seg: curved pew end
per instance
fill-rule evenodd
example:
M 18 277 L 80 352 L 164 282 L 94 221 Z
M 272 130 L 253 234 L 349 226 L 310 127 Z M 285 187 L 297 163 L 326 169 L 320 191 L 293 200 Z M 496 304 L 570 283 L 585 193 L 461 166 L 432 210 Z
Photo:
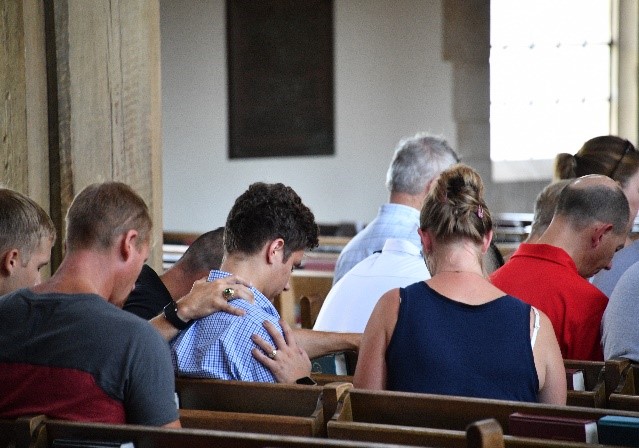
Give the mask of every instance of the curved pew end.
M 468 448 L 505 448 L 503 430 L 497 420 L 491 418 L 471 423 L 466 429 L 466 433 Z

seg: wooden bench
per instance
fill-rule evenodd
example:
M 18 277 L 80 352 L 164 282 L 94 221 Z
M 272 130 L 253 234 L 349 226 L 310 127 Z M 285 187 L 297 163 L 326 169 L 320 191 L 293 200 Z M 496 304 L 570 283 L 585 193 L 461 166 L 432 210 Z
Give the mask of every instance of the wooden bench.
M 321 373 L 311 373 L 310 377 L 319 385 L 322 386 L 331 383 L 352 383 L 353 379 L 353 375 L 340 375 Z
M 0 419 L 0 447 L 28 447 L 35 431 L 45 418 L 44 414 L 35 416 L 29 417 L 23 417 L 15 419 Z
M 608 398 L 608 407 L 612 409 L 625 410 L 639 412 L 639 364 L 633 363 L 629 360 L 624 360 L 627 362 L 621 364 L 623 368 L 619 374 L 619 380 L 616 387 Z
M 464 446 L 464 430 L 471 422 L 493 418 L 501 425 L 505 432 L 504 441 L 506 446 L 541 446 L 528 439 L 509 435 L 509 416 L 515 412 L 563 417 L 573 417 L 597 420 L 606 415 L 619 415 L 639 417 L 639 413 L 608 409 L 550 405 L 475 398 L 413 393 L 351 389 L 339 404 L 338 409 L 327 425 L 327 433 L 330 438 L 377 441 L 390 443 L 419 444 L 456 447 Z M 546 445 L 551 441 L 539 439 Z M 572 446 L 562 442 L 559 446 Z
M 382 448 L 390 448 L 396 445 L 351 441 L 330 440 L 326 439 L 265 434 L 231 432 L 212 430 L 186 429 L 171 429 L 137 425 L 112 425 L 92 423 L 84 423 L 55 420 L 47 420 L 39 426 L 32 448 L 50 448 L 54 440 L 58 439 L 92 441 L 108 441 L 133 442 L 136 448 L 245 448 L 262 448 L 266 447 L 295 448 L 307 447 Z
M 564 360 L 564 364 L 565 368 L 581 369 L 584 375 L 585 391 L 568 390 L 567 397 L 567 404 L 571 406 L 592 407 L 606 407 L 607 402 L 605 374 L 606 370 L 604 361 L 588 361 Z
M 316 294 L 302 295 L 299 300 L 300 308 L 300 319 L 302 328 L 312 329 L 325 299 L 325 295 L 314 293 Z
M 176 388 L 181 410 L 181 418 L 183 427 L 232 430 L 310 436 L 326 435 L 326 421 L 335 411 L 342 396 L 352 385 L 348 383 L 328 383 L 321 386 L 280 384 L 177 377 Z M 277 417 L 279 424 L 276 426 L 269 423 L 274 419 L 269 417 Z

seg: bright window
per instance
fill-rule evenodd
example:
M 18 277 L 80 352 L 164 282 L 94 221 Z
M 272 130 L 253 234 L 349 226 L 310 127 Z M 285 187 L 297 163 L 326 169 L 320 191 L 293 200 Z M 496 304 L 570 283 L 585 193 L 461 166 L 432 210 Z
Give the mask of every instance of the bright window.
M 575 153 L 585 141 L 595 136 L 609 134 L 611 127 L 611 87 L 612 21 L 611 0 L 491 0 L 490 102 L 491 156 L 494 181 L 542 180 L 552 178 L 552 163 L 556 154 L 562 152 Z

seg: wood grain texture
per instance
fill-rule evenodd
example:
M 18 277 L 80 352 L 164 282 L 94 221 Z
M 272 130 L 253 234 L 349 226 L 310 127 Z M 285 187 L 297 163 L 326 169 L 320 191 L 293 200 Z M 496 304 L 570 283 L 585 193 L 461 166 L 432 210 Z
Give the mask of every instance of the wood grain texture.
M 22 192 L 26 192 L 28 186 L 26 122 L 26 92 L 24 48 L 24 29 L 22 1 L 2 0 L 0 4 L 0 172 L 0 184 L 10 187 Z
M 161 211 L 161 153 L 159 0 L 53 0 L 53 6 L 48 12 L 51 25 L 47 38 L 49 42 L 54 41 L 55 51 L 49 52 L 50 68 L 55 74 L 55 83 L 50 75 L 49 90 L 55 88 L 54 111 L 49 115 L 54 122 L 51 163 L 51 186 L 60 192 L 56 199 L 52 191 L 52 201 L 59 210 L 55 214 L 59 221 L 64 216 L 75 194 L 91 183 L 112 180 L 122 181 L 130 185 L 143 197 L 150 209 L 154 223 L 153 239 L 155 243 L 148 263 L 156 269 L 161 269 L 162 218 Z

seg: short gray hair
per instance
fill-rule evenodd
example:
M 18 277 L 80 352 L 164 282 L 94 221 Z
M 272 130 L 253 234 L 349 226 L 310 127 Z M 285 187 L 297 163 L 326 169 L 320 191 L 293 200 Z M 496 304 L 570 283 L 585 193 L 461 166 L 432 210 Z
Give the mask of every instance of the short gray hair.
M 403 139 L 398 143 L 386 176 L 386 185 L 389 192 L 416 194 L 420 193 L 430 181 L 451 165 L 460 162 L 460 158 L 443 137 L 420 133 L 412 137 Z
M 616 184 L 614 188 L 606 185 L 595 185 L 579 188 L 575 187 L 575 180 L 571 181 L 560 193 L 556 208 L 555 215 L 561 215 L 569 219 L 575 229 L 582 229 L 594 222 L 610 223 L 613 227 L 613 232 L 618 235 L 627 232 L 630 216 L 629 205 L 626 197 L 620 186 Z

